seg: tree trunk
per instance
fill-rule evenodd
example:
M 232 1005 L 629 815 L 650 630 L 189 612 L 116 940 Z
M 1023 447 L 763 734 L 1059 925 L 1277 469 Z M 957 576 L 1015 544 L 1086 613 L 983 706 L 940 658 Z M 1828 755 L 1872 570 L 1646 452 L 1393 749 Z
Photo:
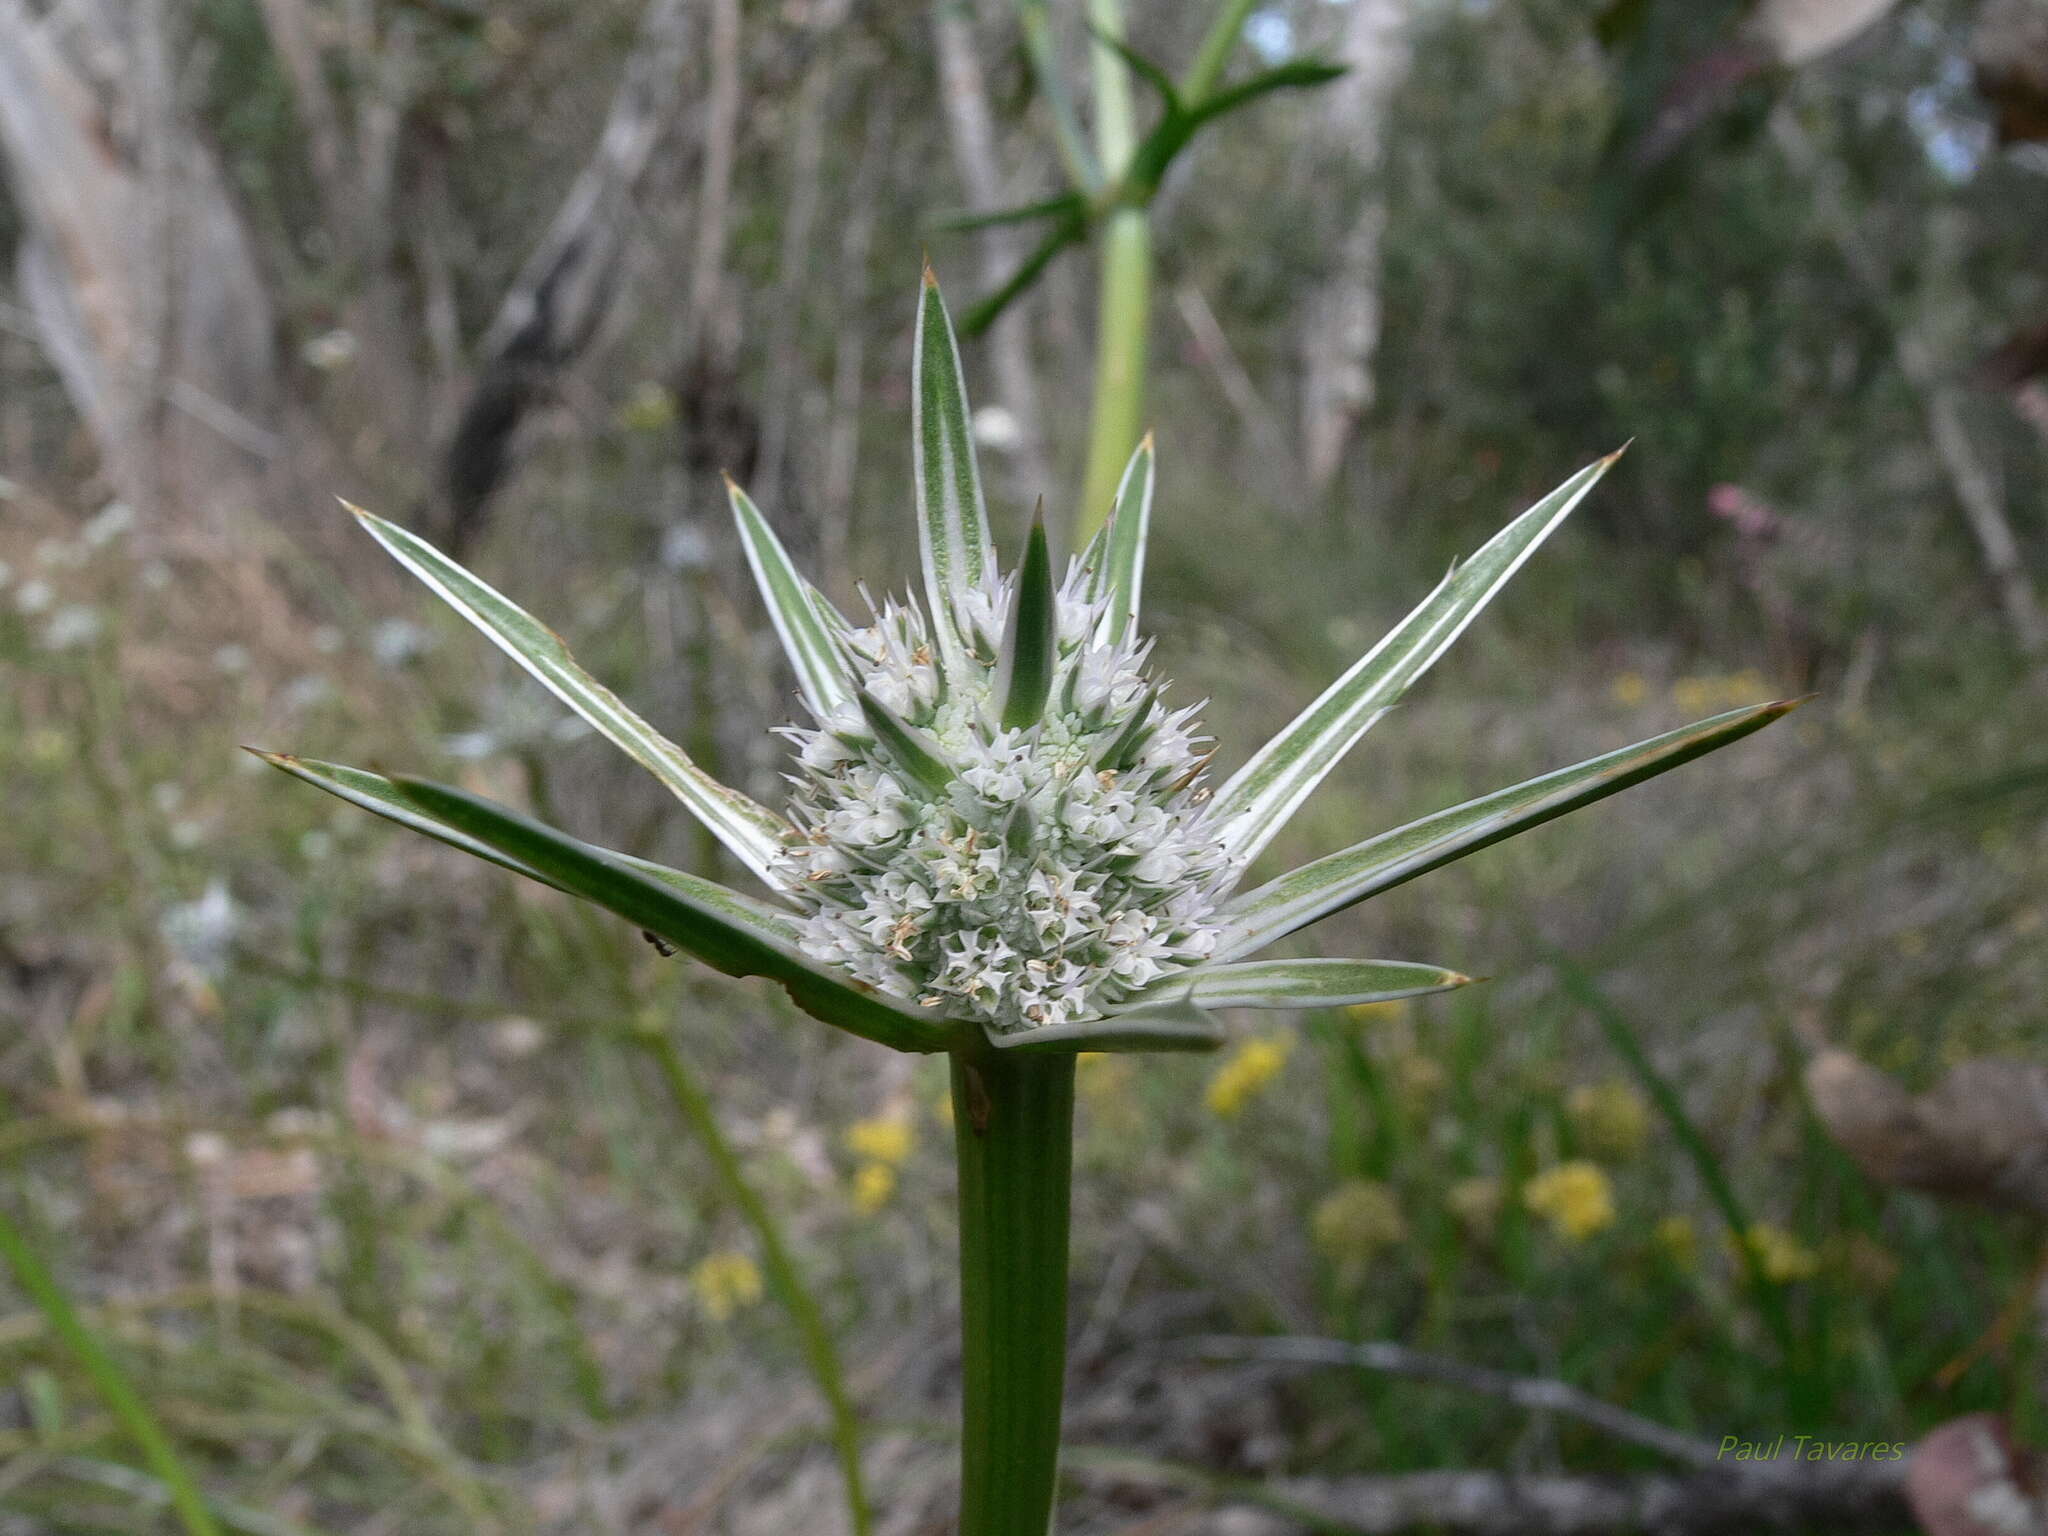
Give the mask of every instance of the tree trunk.
M 1303 369 L 1301 424 L 1305 465 L 1310 485 L 1319 496 L 1329 489 L 1342 465 L 1352 432 L 1375 398 L 1374 359 L 1381 327 L 1381 250 L 1386 214 L 1383 180 L 1385 115 L 1409 67 L 1408 0 L 1353 0 L 1336 57 L 1349 71 L 1327 91 L 1320 153 L 1335 173 L 1338 185 L 1356 189 L 1348 221 L 1339 239 L 1333 272 L 1307 302 L 1302 339 Z
M 180 116 L 171 97 L 162 7 L 144 4 L 109 13 L 73 7 L 39 19 L 22 0 L 0 0 L 0 151 L 25 229 L 18 257 L 19 284 L 46 353 L 94 437 L 116 492 L 159 525 L 249 503 L 257 475 L 280 450 L 275 423 L 278 398 L 271 308 L 246 231 L 213 155 Z M 59 34 L 59 18 L 91 35 L 87 51 L 68 49 Z M 78 59 L 107 59 L 107 79 L 92 81 Z
M 516 277 L 481 344 L 476 377 L 445 456 L 443 475 L 449 511 L 443 539 L 458 551 L 481 531 L 490 499 L 510 472 L 512 450 L 520 423 L 561 371 L 579 356 L 596 330 L 617 282 L 636 196 L 651 157 L 677 107 L 692 15 L 690 0 L 651 0 L 595 153 L 573 183 L 553 222 Z

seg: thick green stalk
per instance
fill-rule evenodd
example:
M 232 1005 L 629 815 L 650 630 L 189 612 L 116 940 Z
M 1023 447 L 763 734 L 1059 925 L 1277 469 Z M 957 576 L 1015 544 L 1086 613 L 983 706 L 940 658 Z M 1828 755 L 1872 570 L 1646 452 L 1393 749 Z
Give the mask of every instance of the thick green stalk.
M 113 1416 L 139 1447 L 149 1468 L 168 1493 L 172 1505 L 188 1536 L 220 1536 L 220 1530 L 195 1482 L 136 1391 L 91 1330 L 78 1315 L 63 1290 L 24 1237 L 0 1211 L 0 1255 L 12 1268 L 21 1286 L 44 1315 L 57 1339 L 74 1355 Z
M 1083 490 L 1073 537 L 1074 547 L 1082 549 L 1107 520 L 1124 467 L 1142 432 L 1151 282 L 1150 233 L 1146 209 L 1127 206 L 1116 209 L 1104 220 L 1094 400 Z
M 643 1024 L 634 1034 L 654 1058 L 677 1107 L 707 1152 L 725 1189 L 756 1234 L 769 1286 L 798 1329 L 802 1351 L 829 1410 L 832 1437 L 841 1465 L 852 1532 L 857 1536 L 870 1536 L 872 1521 L 861 1470 L 858 1426 L 830 1331 L 783 1239 L 779 1224 L 749 1181 L 720 1126 L 712 1103 L 667 1032 L 657 1024 Z
M 1075 1060 L 1067 1055 L 1012 1059 L 956 1056 L 951 1066 L 958 1177 L 963 1340 L 962 1488 L 958 1536 L 1048 1536 L 1056 1486 L 1065 1356 L 1067 1270 Z

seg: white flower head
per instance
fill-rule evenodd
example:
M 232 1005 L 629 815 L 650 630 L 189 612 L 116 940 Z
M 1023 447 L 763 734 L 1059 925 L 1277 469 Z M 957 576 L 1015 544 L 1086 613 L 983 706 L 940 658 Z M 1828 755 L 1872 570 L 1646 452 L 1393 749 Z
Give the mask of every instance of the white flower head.
M 890 601 L 876 607 L 871 624 L 839 635 L 838 646 L 870 707 L 841 704 L 815 712 L 815 726 L 788 728 L 800 768 L 788 813 L 805 834 L 773 866 L 807 911 L 800 946 L 811 958 L 843 966 L 868 985 L 1007 1032 L 1100 1016 L 1149 982 L 1207 956 L 1214 944 L 1213 915 L 1231 860 L 1205 823 L 1204 759 L 1185 713 L 1171 711 L 1144 670 L 1145 646 L 1107 623 L 1110 598 L 1089 596 L 1090 572 L 1074 560 L 1042 625 L 1048 665 L 1035 716 L 1014 725 L 1004 697 L 1023 638 L 1016 582 L 987 578 L 965 589 L 943 622 L 959 624 L 958 644 L 939 644 L 928 616 L 914 604 Z M 908 733 L 940 768 L 921 774 L 892 733 Z M 893 717 L 891 731 L 875 729 L 876 705 Z

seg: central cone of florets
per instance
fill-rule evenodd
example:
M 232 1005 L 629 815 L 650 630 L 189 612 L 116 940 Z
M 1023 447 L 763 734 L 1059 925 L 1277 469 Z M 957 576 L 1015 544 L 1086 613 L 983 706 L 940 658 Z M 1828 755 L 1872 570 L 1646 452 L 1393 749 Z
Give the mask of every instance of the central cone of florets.
M 965 589 L 957 600 L 957 639 L 941 645 L 917 606 L 870 602 L 874 623 L 836 636 L 859 687 L 929 746 L 938 766 L 876 727 L 877 711 L 842 703 L 809 727 L 784 728 L 800 750 L 788 816 L 803 835 L 781 858 L 780 873 L 806 908 L 801 948 L 879 989 L 1011 1032 L 1096 1017 L 1149 983 L 1211 955 L 1217 942 L 1213 913 L 1231 874 L 1227 855 L 1204 825 L 1203 755 L 1191 730 L 1198 705 L 1170 711 L 1144 669 L 1150 643 L 1112 634 L 1106 601 L 1088 602 L 1078 562 L 1057 593 L 1053 672 L 1041 719 L 1018 728 L 1002 726 L 1001 635 L 1015 580 Z

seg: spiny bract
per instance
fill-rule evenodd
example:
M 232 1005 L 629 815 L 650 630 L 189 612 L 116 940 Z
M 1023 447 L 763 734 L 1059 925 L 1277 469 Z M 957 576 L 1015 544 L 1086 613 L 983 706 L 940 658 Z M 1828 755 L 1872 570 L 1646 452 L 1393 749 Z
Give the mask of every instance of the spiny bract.
M 1041 516 L 1013 576 L 999 574 L 977 470 L 955 336 L 929 271 L 919 303 L 913 382 L 913 446 L 923 602 L 869 603 L 872 622 L 856 626 L 796 572 L 770 525 L 737 486 L 728 487 L 741 542 L 814 723 L 784 728 L 798 750 L 786 815 L 721 784 L 580 667 L 553 631 L 420 538 L 364 512 L 357 516 L 386 548 L 595 728 L 653 772 L 773 895 L 762 901 L 682 871 L 592 846 L 456 788 L 276 754 L 266 760 L 375 813 L 621 914 L 654 938 L 731 974 L 771 976 L 814 1016 L 869 1039 L 912 1051 L 1213 1049 L 1224 1037 L 1209 1009 L 1331 1007 L 1409 997 L 1466 983 L 1457 972 L 1410 962 L 1343 959 L 1252 960 L 1271 943 L 1405 880 L 1684 763 L 1777 719 L 1788 703 L 1734 710 L 1381 833 L 1240 893 L 1237 878 L 1366 731 L 1445 650 L 1608 469 L 1613 456 L 1582 469 L 1454 569 L 1414 611 L 1211 794 L 1193 708 L 1168 705 L 1136 631 L 1155 470 L 1149 437 L 1134 454 L 1107 523 L 1057 582 Z

